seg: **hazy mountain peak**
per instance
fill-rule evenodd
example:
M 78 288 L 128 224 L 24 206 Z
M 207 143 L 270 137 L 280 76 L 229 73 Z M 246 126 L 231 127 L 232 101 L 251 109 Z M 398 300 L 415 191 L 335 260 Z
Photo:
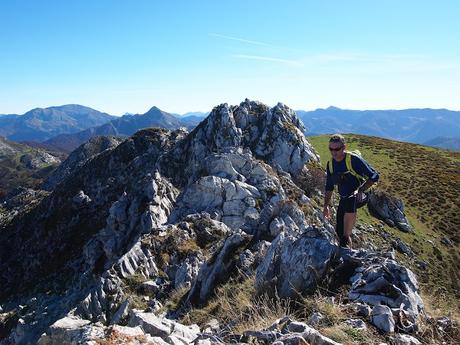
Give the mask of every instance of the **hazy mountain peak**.
M 115 117 L 108 114 L 100 112 L 91 108 L 75 104 L 68 104 L 66 105 L 49 107 L 47 108 L 35 108 L 27 112 L 21 116 L 16 116 L 2 117 L 0 125 L 0 134 L 11 140 L 20 141 L 43 141 L 60 134 L 75 133 L 91 127 L 98 126 L 108 122 Z
M 326 110 L 331 110 L 329 111 L 337 110 L 341 110 L 343 109 L 333 106 L 328 106 L 330 107 L 326 108 Z
M 163 111 L 156 106 L 154 106 L 150 108 L 144 115 L 148 114 L 157 113 L 163 113 Z

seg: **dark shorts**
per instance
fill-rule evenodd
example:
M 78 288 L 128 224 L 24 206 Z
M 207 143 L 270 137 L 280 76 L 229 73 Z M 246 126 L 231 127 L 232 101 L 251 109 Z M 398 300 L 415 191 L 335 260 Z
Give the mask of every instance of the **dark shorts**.
M 347 198 L 342 198 L 340 199 L 339 208 L 344 213 L 355 213 L 358 207 L 357 208 L 357 204 L 356 197 L 345 197 Z
M 344 213 L 356 213 L 357 209 L 363 206 L 367 203 L 367 195 L 365 195 L 365 199 L 362 202 L 358 203 L 355 197 L 341 198 L 339 204 L 337 211 L 336 228 L 336 232 L 339 239 L 340 246 L 345 247 L 348 245 L 348 239 L 344 235 Z

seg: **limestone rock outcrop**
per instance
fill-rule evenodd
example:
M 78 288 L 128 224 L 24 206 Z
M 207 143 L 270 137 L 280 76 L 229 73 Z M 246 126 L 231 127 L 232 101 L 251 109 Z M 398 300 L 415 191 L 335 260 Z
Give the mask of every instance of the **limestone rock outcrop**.
M 84 165 L 87 161 L 105 150 L 114 148 L 124 140 L 118 137 L 93 137 L 84 144 L 80 146 L 70 154 L 67 158 L 46 180 L 41 187 L 45 190 L 51 191 L 52 190 L 67 177 L 72 175 L 78 168 Z
M 368 207 L 376 216 L 380 218 L 384 221 L 389 225 L 397 228 L 404 232 L 412 232 L 413 230 L 411 226 L 404 213 L 404 206 L 402 200 L 387 194 L 383 192 L 374 192 L 369 194 L 369 198 Z
M 181 343 L 210 344 L 223 343 L 218 334 L 202 332 L 195 326 L 185 326 L 174 320 L 184 308 L 206 304 L 218 287 L 240 272 L 255 277 L 255 289 L 259 292 L 289 297 L 313 292 L 319 283 L 328 283 L 336 267 L 349 266 L 350 298 L 371 305 L 385 304 L 402 313 L 415 323 L 422 305 L 415 276 L 410 271 L 379 253 L 348 251 L 337 246 L 332 225 L 323 216 L 315 201 L 306 196 L 293 177 L 306 171 L 308 162 L 317 162 L 319 158 L 303 135 L 304 128 L 294 112 L 281 103 L 272 108 L 258 102 L 246 100 L 237 106 L 219 105 L 190 133 L 184 130 L 145 129 L 121 142 L 108 140 L 95 147 L 81 147 L 49 182 L 52 191 L 38 202 L 25 216 L 17 218 L 0 230 L 0 312 L 6 315 L 8 328 L 0 343 L 39 344 L 71 343 L 75 340 L 91 343 L 111 336 L 130 337 L 140 343 L 177 344 Z M 285 320 L 271 328 L 244 335 L 285 344 L 294 343 L 337 344 L 309 326 Z M 183 291 L 176 310 L 168 311 L 163 308 L 171 294 Z

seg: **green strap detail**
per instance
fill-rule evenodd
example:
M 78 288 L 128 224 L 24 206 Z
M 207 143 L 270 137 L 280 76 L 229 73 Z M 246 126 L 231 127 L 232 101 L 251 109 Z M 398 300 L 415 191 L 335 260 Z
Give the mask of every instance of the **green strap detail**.
M 345 159 L 347 170 L 360 181 L 363 181 L 365 178 L 359 174 L 354 170 L 352 165 L 351 158 L 353 155 L 353 154 L 349 152 L 345 152 L 346 156 Z
M 364 181 L 365 179 L 366 178 L 362 176 L 356 172 L 353 168 L 351 160 L 352 155 L 354 155 L 353 153 L 346 151 L 345 154 L 345 160 L 347 171 L 348 171 L 355 177 L 360 181 Z M 327 162 L 327 166 L 331 175 L 333 174 L 333 164 L 332 159 Z

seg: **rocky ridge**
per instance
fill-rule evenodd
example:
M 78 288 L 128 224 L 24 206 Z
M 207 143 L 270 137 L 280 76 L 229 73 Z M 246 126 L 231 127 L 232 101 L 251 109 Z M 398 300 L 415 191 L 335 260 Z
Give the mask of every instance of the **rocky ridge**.
M 47 177 L 46 181 L 42 184 L 42 189 L 47 190 L 52 190 L 61 182 L 76 171 L 80 167 L 84 165 L 89 159 L 94 158 L 94 156 L 104 151 L 115 147 L 124 140 L 118 137 L 107 137 L 101 136 L 91 138 L 88 142 L 84 143 L 71 153 L 63 163 Z
M 306 164 L 319 158 L 303 135 L 304 127 L 293 111 L 281 103 L 272 108 L 245 99 L 239 106 L 218 105 L 194 131 L 150 129 L 141 131 L 117 145 L 111 145 L 95 156 L 71 163 L 78 169 L 71 169 L 45 198 L 26 215 L 14 219 L 0 231 L 1 344 L 23 344 L 92 343 L 112 337 L 125 337 L 134 343 L 205 344 L 246 341 L 249 335 L 263 343 L 291 344 L 296 343 L 337 344 L 309 326 L 290 320 L 281 320 L 267 329 L 240 336 L 227 333 L 225 337 L 194 326 L 185 326 L 172 319 L 187 306 L 203 306 L 214 293 L 215 288 L 240 272 L 255 276 L 255 289 L 260 294 L 279 294 L 282 298 L 309 293 L 325 282 L 338 283 L 338 277 L 350 285 L 349 299 L 371 310 L 369 321 L 384 332 L 416 332 L 420 312 L 423 308 L 416 279 L 412 272 L 397 263 L 391 253 L 345 250 L 337 246 L 332 225 L 324 220 L 319 209 L 294 181 L 295 177 L 306 172 Z M 161 311 L 171 292 L 181 288 L 186 290 L 179 311 L 166 315 Z M 135 298 L 139 293 L 143 296 L 141 301 Z

